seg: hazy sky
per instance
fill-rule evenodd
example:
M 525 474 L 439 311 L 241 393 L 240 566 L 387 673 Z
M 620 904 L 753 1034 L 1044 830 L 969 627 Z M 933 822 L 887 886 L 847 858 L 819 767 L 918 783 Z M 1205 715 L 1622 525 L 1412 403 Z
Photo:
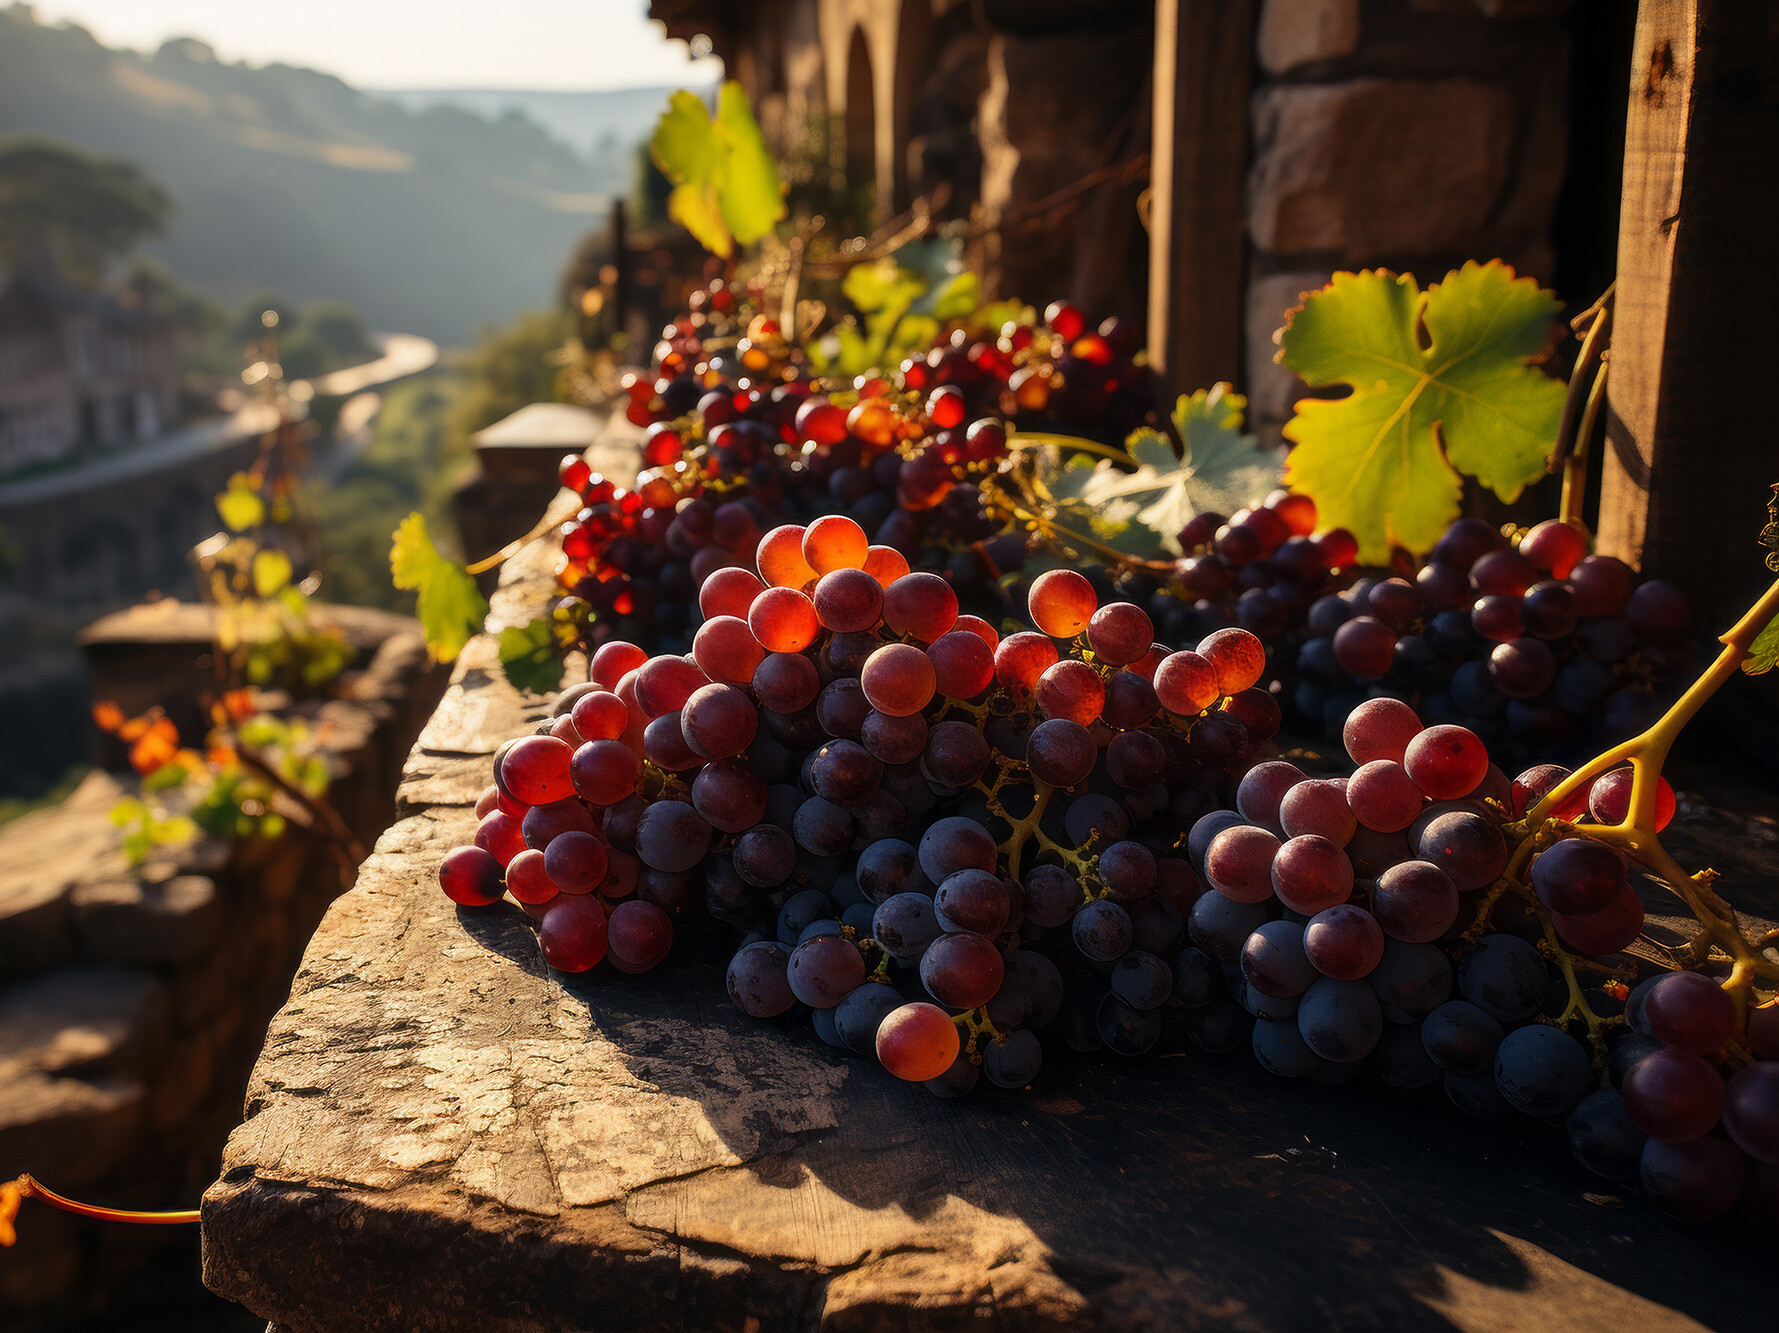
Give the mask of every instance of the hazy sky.
M 669 42 L 646 17 L 647 0 L 38 0 L 36 14 L 47 25 L 70 19 L 93 32 L 104 44 L 152 51 L 170 36 L 192 36 L 209 43 L 225 61 L 280 62 L 326 70 L 357 86 L 593 89 L 709 81 L 721 71 L 717 61 L 691 62 L 685 42 Z

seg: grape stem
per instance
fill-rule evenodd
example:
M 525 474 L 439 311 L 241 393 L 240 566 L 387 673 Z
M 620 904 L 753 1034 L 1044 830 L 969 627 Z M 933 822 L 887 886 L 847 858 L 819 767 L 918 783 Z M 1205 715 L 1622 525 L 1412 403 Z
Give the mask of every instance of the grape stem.
M 5 1185 L 0 1185 L 0 1244 L 11 1245 L 14 1240 L 11 1218 L 20 1200 L 36 1198 L 55 1208 L 91 1219 L 151 1225 L 170 1225 L 196 1223 L 200 1220 L 200 1210 L 150 1211 L 116 1209 L 83 1203 L 63 1196 L 49 1189 L 26 1173 Z
M 1725 646 L 1713 663 L 1657 722 L 1640 735 L 1612 747 L 1568 775 L 1547 793 L 1514 829 L 1520 841 L 1507 876 L 1522 879 L 1524 866 L 1542 837 L 1554 829 L 1564 836 L 1584 836 L 1614 846 L 1651 871 L 1685 901 L 1707 936 L 1729 956 L 1733 969 L 1723 984 L 1736 1003 L 1739 1023 L 1743 1019 L 1756 977 L 1779 982 L 1779 963 L 1767 958 L 1744 938 L 1732 907 L 1712 887 L 1716 874 L 1709 870 L 1690 875 L 1670 856 L 1657 837 L 1655 812 L 1662 768 L 1679 733 L 1711 696 L 1736 673 L 1758 635 L 1779 613 L 1779 580 L 1775 582 L 1719 641 Z M 1630 809 L 1618 825 L 1574 825 L 1552 818 L 1552 812 L 1607 771 L 1628 760 L 1633 774 Z
M 1610 285 L 1598 300 L 1571 320 L 1571 328 L 1577 330 L 1585 323 L 1589 325 L 1569 379 L 1565 402 L 1548 470 L 1562 469 L 1563 483 L 1559 517 L 1562 522 L 1580 525 L 1585 497 L 1588 448 L 1605 390 L 1605 357 L 1612 320 L 1614 287 Z

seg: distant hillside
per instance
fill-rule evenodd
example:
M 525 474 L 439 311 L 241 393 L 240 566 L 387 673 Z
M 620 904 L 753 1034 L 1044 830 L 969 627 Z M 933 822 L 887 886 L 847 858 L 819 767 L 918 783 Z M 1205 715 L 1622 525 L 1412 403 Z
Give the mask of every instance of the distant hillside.
M 535 90 L 459 89 L 366 90 L 416 112 L 440 105 L 460 108 L 492 119 L 514 110 L 547 129 L 551 134 L 586 155 L 600 154 L 611 146 L 631 147 L 648 136 L 674 89 L 666 86 L 586 92 Z
M 170 191 L 178 208 L 167 237 L 148 248 L 187 280 L 228 301 L 271 287 L 296 302 L 339 296 L 359 308 L 374 327 L 420 333 L 450 344 L 468 341 L 479 326 L 551 300 L 556 277 L 578 235 L 602 221 L 608 198 L 628 186 L 628 167 L 604 169 L 524 115 L 483 116 L 450 104 L 411 109 L 359 91 L 330 75 L 286 66 L 224 65 L 198 41 L 170 41 L 152 56 L 108 50 L 81 28 L 46 28 L 13 9 L 0 12 L 0 133 L 41 131 L 138 162 Z

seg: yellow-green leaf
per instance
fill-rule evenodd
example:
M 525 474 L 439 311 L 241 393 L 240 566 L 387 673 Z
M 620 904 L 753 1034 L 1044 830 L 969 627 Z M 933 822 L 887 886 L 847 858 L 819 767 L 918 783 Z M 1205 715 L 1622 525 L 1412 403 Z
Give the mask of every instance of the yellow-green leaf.
M 265 503 L 246 473 L 236 473 L 230 479 L 226 490 L 217 496 L 215 502 L 219 515 L 229 530 L 239 532 L 259 525 L 265 519 Z
M 1559 305 L 1555 298 L 1499 261 L 1468 264 L 1422 292 L 1412 276 L 1380 270 L 1339 274 L 1288 318 L 1277 359 L 1315 387 L 1346 386 L 1350 394 L 1337 400 L 1302 399 L 1283 433 L 1295 446 L 1287 462 L 1286 481 L 1315 499 L 1323 524 L 1348 528 L 1358 538 L 1362 560 L 1381 564 L 1396 544 L 1421 553 L 1431 547 L 1458 512 L 1464 473 L 1509 501 L 1544 472 L 1565 398 L 1565 387 L 1529 363 L 1544 351 Z
M 552 623 L 548 618 L 538 618 L 525 625 L 503 627 L 499 637 L 499 659 L 508 682 L 520 690 L 535 693 L 548 693 L 560 686 L 565 664 L 564 659 L 556 647 Z
M 452 661 L 472 636 L 479 632 L 488 610 L 488 603 L 465 570 L 442 556 L 428 537 L 423 516 L 414 512 L 403 521 L 395 533 L 390 557 L 393 586 L 417 592 L 417 613 L 432 656 L 439 661 Z
M 269 598 L 289 585 L 293 569 L 292 563 L 288 555 L 281 551 L 267 548 L 256 552 L 252 562 L 252 578 L 256 593 L 260 598 Z
M 748 246 L 763 238 L 786 213 L 786 205 L 774 157 L 766 145 L 750 107 L 746 93 L 739 83 L 730 79 L 719 90 L 716 125 L 728 150 L 717 192 L 722 218 L 737 242 Z
M 972 270 L 966 270 L 957 274 L 936 291 L 932 304 L 931 314 L 941 323 L 963 320 L 975 313 L 981 305 L 982 288 L 980 276 Z
M 719 92 L 717 115 L 711 118 L 699 96 L 683 89 L 674 93 L 650 140 L 651 155 L 673 186 L 668 202 L 668 213 L 710 251 L 724 258 L 731 256 L 736 240 L 749 245 L 767 234 L 786 210 L 775 164 L 739 84 L 729 80 Z
M 1767 624 L 1751 645 L 1750 656 L 1741 663 L 1741 670 L 1750 675 L 1764 674 L 1779 664 L 1779 618 Z

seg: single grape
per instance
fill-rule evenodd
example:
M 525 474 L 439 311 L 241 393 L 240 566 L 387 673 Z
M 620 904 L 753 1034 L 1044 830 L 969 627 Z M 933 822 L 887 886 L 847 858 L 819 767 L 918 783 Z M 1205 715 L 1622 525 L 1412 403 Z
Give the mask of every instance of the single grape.
M 1341 980 L 1324 976 L 1311 984 L 1302 997 L 1296 1017 L 1300 1033 L 1311 1050 L 1323 1059 L 1340 1062 L 1361 1060 L 1378 1044 L 1385 1023 L 1377 998 L 1364 982 Z
M 1096 962 L 1113 962 L 1130 948 L 1134 932 L 1129 915 L 1121 906 L 1107 900 L 1101 900 L 1084 907 L 1075 917 L 1071 926 L 1076 947 L 1087 957 Z
M 607 916 L 598 901 L 590 896 L 578 895 L 560 898 L 545 910 L 539 922 L 539 939 L 545 959 L 549 966 L 563 972 L 579 972 L 591 969 L 606 955 L 608 936 Z
M 932 699 L 936 688 L 936 675 L 931 660 L 924 651 L 909 644 L 893 643 L 877 649 L 866 662 L 860 679 L 866 698 L 877 711 L 896 717 L 908 716 L 918 712 Z
M 1234 901 L 1242 903 L 1262 903 L 1270 899 L 1274 892 L 1275 859 L 1281 849 L 1281 840 L 1266 829 L 1253 825 L 1238 824 L 1217 834 L 1208 847 L 1204 859 L 1204 875 L 1211 887 Z
M 1388 673 L 1394 661 L 1397 633 L 1373 616 L 1358 616 L 1342 624 L 1335 632 L 1333 638 L 1334 653 L 1341 670 L 1360 680 L 1376 680 Z
M 724 616 L 745 620 L 753 602 L 765 585 L 751 570 L 734 567 L 726 567 L 711 574 L 700 586 L 698 596 L 700 611 L 707 621 Z
M 1747 1175 L 1745 1159 L 1732 1143 L 1711 1136 L 1684 1142 L 1664 1142 L 1652 1136 L 1644 1148 L 1640 1165 L 1640 1179 L 1651 1201 L 1659 1208 L 1686 1222 L 1704 1223 L 1728 1213 L 1741 1195 Z
M 844 569 L 861 570 L 868 554 L 868 539 L 863 529 L 851 518 L 835 514 L 815 519 L 806 528 L 800 545 L 803 558 L 818 577 Z
M 1489 763 L 1486 748 L 1478 737 L 1466 728 L 1447 724 L 1428 728 L 1412 739 L 1406 750 L 1403 766 L 1410 778 L 1423 793 L 1435 800 L 1455 799 L 1468 795 L 1486 778 Z
M 796 851 L 794 840 L 787 831 L 769 824 L 759 824 L 741 834 L 733 850 L 733 862 L 736 872 L 746 883 L 759 887 L 770 887 L 783 883 L 795 869 Z
M 1254 634 L 1239 628 L 1216 630 L 1197 645 L 1196 653 L 1211 665 L 1221 694 L 1232 695 L 1255 685 L 1265 672 L 1265 647 Z
M 1309 779 L 1295 783 L 1285 792 L 1279 804 L 1279 825 L 1287 838 L 1316 833 L 1343 848 L 1350 841 L 1357 827 L 1357 821 L 1348 804 L 1345 779 Z
M 612 912 L 608 922 L 608 956 L 618 970 L 632 973 L 650 970 L 663 960 L 671 947 L 674 932 L 671 918 L 663 909 L 653 903 L 632 899 L 619 904 Z
M 1169 654 L 1157 667 L 1153 685 L 1157 699 L 1162 707 L 1180 716 L 1192 716 L 1200 713 L 1213 704 L 1222 692 L 1215 668 L 1196 652 L 1183 651 Z
M 1584 915 L 1602 910 L 1616 901 L 1629 888 L 1624 862 L 1620 854 L 1608 845 L 1588 838 L 1566 838 L 1557 842 L 1538 855 L 1531 864 L 1530 882 L 1540 902 L 1553 912 L 1568 915 Z
M 1040 713 L 1047 719 L 1062 718 L 1086 727 L 1100 717 L 1105 695 L 1103 685 L 1097 672 L 1085 663 L 1074 659 L 1063 659 L 1044 671 L 1037 682 L 1034 692 L 1034 700 Z
M 911 571 L 906 557 L 891 546 L 873 545 L 869 547 L 863 568 L 885 589 Z
M 1403 765 L 1387 760 L 1375 760 L 1360 766 L 1348 781 L 1346 795 L 1349 807 L 1360 824 L 1376 832 L 1391 833 L 1407 829 L 1422 811 L 1423 791 L 1413 780 Z
M 1100 608 L 1092 614 L 1087 630 L 1088 645 L 1100 662 L 1113 666 L 1123 666 L 1136 661 L 1147 653 L 1154 639 L 1154 628 L 1149 616 L 1140 608 L 1128 602 L 1115 602 Z
M 798 653 L 813 643 L 823 627 L 811 599 L 795 587 L 772 587 L 761 593 L 749 609 L 748 626 L 754 637 L 767 651 L 775 653 Z
M 753 675 L 752 686 L 761 706 L 781 715 L 793 714 L 813 703 L 821 689 L 817 667 L 809 658 L 793 653 L 771 653 L 765 657 Z
M 1320 974 L 1342 980 L 1358 980 L 1371 973 L 1384 956 L 1385 936 L 1375 917 L 1363 908 L 1344 902 L 1313 915 L 1304 929 L 1303 944 L 1305 955 Z
M 1362 765 L 1380 759 L 1401 763 L 1409 743 L 1423 730 L 1421 720 L 1407 704 L 1393 698 L 1384 697 L 1367 700 L 1349 714 L 1343 727 L 1342 740 L 1355 765 Z
M 764 582 L 775 587 L 800 589 L 818 577 L 817 572 L 804 557 L 802 548 L 806 529 L 799 525 L 782 525 L 767 532 L 760 540 L 756 550 L 756 565 Z
M 954 629 L 939 637 L 926 652 L 934 668 L 936 692 L 947 698 L 972 699 L 984 692 L 995 681 L 995 653 L 985 640 L 968 630 Z
M 1006 928 L 1011 912 L 1011 900 L 1006 886 L 997 875 L 983 869 L 970 868 L 956 871 L 939 884 L 932 901 L 939 925 L 947 932 L 968 931 L 987 936 L 997 935 Z
M 1031 1083 L 1041 1068 L 1043 1057 L 1042 1046 L 1035 1035 L 1025 1030 L 1017 1030 L 1008 1034 L 1003 1042 L 989 1044 L 982 1052 L 982 1073 L 991 1083 L 1004 1088 L 1021 1088 Z
M 1645 917 L 1644 909 L 1635 891 L 1627 885 L 1608 906 L 1593 913 L 1576 915 L 1552 914 L 1552 925 L 1565 943 L 1578 952 L 1598 957 L 1620 952 L 1629 946 L 1641 933 Z
M 498 766 L 498 774 L 506 790 L 525 805 L 538 805 L 564 799 L 575 794 L 569 765 L 575 750 L 563 741 L 551 736 L 526 736 L 506 748 Z
M 1590 1059 L 1581 1044 L 1559 1028 L 1531 1023 L 1506 1034 L 1497 1051 L 1494 1064 L 1496 1083 L 1509 1104 L 1529 1115 L 1548 1120 L 1569 1114 L 1584 1095 L 1591 1077 Z
M 1443 937 L 1456 922 L 1460 908 L 1458 889 L 1446 872 L 1431 862 L 1416 860 L 1391 866 L 1378 876 L 1373 890 L 1371 908 L 1386 935 L 1405 942 L 1426 943 Z
M 1353 866 L 1344 850 L 1327 839 L 1311 834 L 1289 839 L 1279 847 L 1272 864 L 1270 877 L 1274 893 L 1287 908 L 1305 915 L 1311 915 L 1348 901 L 1354 882 Z
M 888 1072 L 906 1081 L 921 1082 L 942 1077 L 957 1059 L 961 1044 L 957 1027 L 943 1010 L 932 1004 L 913 1002 L 891 1011 L 881 1022 L 877 1030 L 875 1048 L 879 1061 Z
M 1421 1040 L 1428 1054 L 1442 1069 L 1464 1075 L 1476 1075 L 1492 1069 L 1494 1056 L 1504 1036 L 1502 1025 L 1484 1009 L 1465 1000 L 1450 1000 L 1434 1008 L 1421 1023 Z
M 800 943 L 792 950 L 787 966 L 787 978 L 791 991 L 799 1001 L 818 1009 L 834 1007 L 848 993 L 864 981 L 866 968 L 863 956 L 855 945 L 838 934 L 814 936 Z
M 1098 758 L 1098 746 L 1085 727 L 1066 719 L 1057 718 L 1042 722 L 1031 732 L 1026 757 L 1033 777 L 1054 787 L 1073 788 L 1088 778 Z
M 1135 1056 L 1144 1054 L 1155 1046 L 1161 1036 L 1161 1022 L 1158 1013 L 1142 1010 L 1129 1004 L 1117 995 L 1108 993 L 1102 1000 L 1095 1017 L 1095 1031 L 1106 1048 L 1120 1055 Z
M 942 935 L 930 945 L 922 957 L 919 970 L 922 983 L 934 998 L 951 1008 L 966 1009 L 986 1004 L 1001 986 L 1004 975 L 1002 956 L 991 940 L 981 935 L 968 932 L 954 932 Z
M 878 945 L 893 957 L 905 962 L 917 961 L 930 944 L 944 932 L 937 919 L 933 899 L 920 893 L 904 892 L 891 895 L 878 904 L 872 919 L 872 934 Z
M 1007 636 L 994 651 L 995 681 L 1020 699 L 1034 691 L 1042 673 L 1059 661 L 1059 655 L 1053 642 L 1046 635 L 1030 632 L 1022 632 Z
M 930 572 L 916 571 L 896 580 L 884 591 L 883 620 L 895 634 L 908 636 L 926 643 L 932 643 L 954 627 L 959 607 L 956 594 L 944 578 Z
M 1028 609 L 1033 622 L 1043 633 L 1057 639 L 1072 639 L 1084 632 L 1098 606 L 1098 597 L 1089 581 L 1075 570 L 1057 569 L 1045 572 L 1035 579 L 1028 594 Z
M 1770 1165 L 1779 1165 L 1779 1062 L 1765 1060 L 1749 1065 L 1736 1072 L 1727 1083 L 1722 1119 L 1725 1129 L 1737 1146 L 1757 1161 Z
M 1151 953 L 1133 949 L 1118 960 L 1107 978 L 1112 992 L 1134 1008 L 1145 1011 L 1159 1008 L 1170 996 L 1173 989 L 1173 971 L 1163 960 Z
M 822 627 L 836 633 L 856 633 L 871 629 L 878 623 L 883 601 L 883 589 L 870 574 L 858 568 L 839 568 L 823 575 L 816 584 L 811 600 Z
M 1414 844 L 1418 859 L 1440 867 L 1460 892 L 1474 891 L 1492 884 L 1506 870 L 1509 854 L 1503 835 L 1492 820 L 1470 811 L 1456 810 L 1438 815 L 1424 826 Z
M 1321 975 L 1308 957 L 1304 944 L 1305 926 L 1294 921 L 1277 920 L 1264 922 L 1249 935 L 1242 946 L 1240 960 L 1241 973 L 1247 984 L 1262 994 L 1282 998 L 1300 995 Z
M 1546 962 L 1533 946 L 1519 937 L 1498 933 L 1483 936 L 1469 955 L 1460 963 L 1458 978 L 1461 995 L 1503 1024 L 1521 1022 L 1536 1012 L 1548 988 L 1550 975 Z
M 438 873 L 441 888 L 451 900 L 463 906 L 480 907 L 500 901 L 505 892 L 502 880 L 502 864 L 488 851 L 478 846 L 455 848 L 442 859 Z
M 1677 971 L 1658 979 L 1644 997 L 1643 1012 L 1645 1030 L 1674 1049 L 1705 1056 L 1719 1050 L 1732 1034 L 1736 1023 L 1735 1003 L 1728 992 L 1714 980 L 1697 972 Z

